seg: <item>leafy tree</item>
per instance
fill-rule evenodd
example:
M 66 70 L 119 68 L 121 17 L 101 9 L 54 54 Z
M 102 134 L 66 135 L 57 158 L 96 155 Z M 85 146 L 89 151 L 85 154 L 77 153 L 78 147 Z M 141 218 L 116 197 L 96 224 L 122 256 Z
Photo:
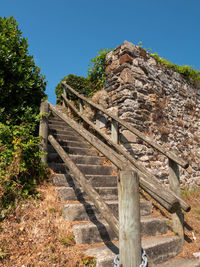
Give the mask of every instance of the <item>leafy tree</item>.
M 63 92 L 64 88 L 63 84 L 61 83 L 64 81 L 74 89 L 81 94 L 82 94 L 86 97 L 88 97 L 91 91 L 91 83 L 89 79 L 87 78 L 71 74 L 69 74 L 61 80 L 61 82 L 56 86 L 55 90 L 57 97 L 57 103 L 60 103 L 61 101 L 61 96 Z M 77 97 L 69 91 L 68 91 L 67 95 L 68 99 L 75 101 L 77 100 Z
M 22 37 L 22 32 L 19 30 L 17 22 L 13 17 L 7 18 L 0 18 L 0 109 L 0 220 L 5 217 L 5 212 L 19 200 L 25 197 L 29 197 L 31 193 L 35 193 L 35 188 L 36 182 L 46 175 L 45 166 L 40 162 L 41 153 L 39 149 L 40 138 L 38 136 L 39 108 L 42 99 L 46 96 L 44 92 L 46 86 L 45 77 L 40 74 L 40 70 L 35 64 L 32 56 L 29 55 L 27 40 Z
M 61 96 L 63 92 L 64 88 L 63 84 L 62 86 L 62 81 L 66 81 L 67 85 L 68 84 L 74 89 L 85 96 L 86 97 L 92 96 L 95 92 L 101 89 L 105 86 L 106 78 L 105 74 L 106 62 L 106 57 L 107 53 L 111 51 L 111 49 L 104 49 L 99 51 L 97 56 L 90 61 L 88 72 L 88 77 L 86 78 L 71 74 L 68 75 L 62 79 L 60 83 L 56 86 L 55 90 L 57 97 L 57 103 L 61 103 Z M 68 92 L 68 98 L 75 101 L 78 99 L 72 93 Z
M 28 54 L 28 47 L 27 40 L 22 36 L 22 32 L 19 30 L 17 21 L 12 17 L 8 18 L 0 18 L 0 96 L 1 94 L 0 102 L 1 122 L 5 122 L 9 118 L 18 123 L 22 120 L 21 118 L 24 114 L 28 106 L 32 113 L 38 112 L 41 99 L 45 97 L 45 93 L 44 93 L 46 84 L 44 81 L 45 77 L 40 74 L 40 69 L 35 64 L 32 56 Z

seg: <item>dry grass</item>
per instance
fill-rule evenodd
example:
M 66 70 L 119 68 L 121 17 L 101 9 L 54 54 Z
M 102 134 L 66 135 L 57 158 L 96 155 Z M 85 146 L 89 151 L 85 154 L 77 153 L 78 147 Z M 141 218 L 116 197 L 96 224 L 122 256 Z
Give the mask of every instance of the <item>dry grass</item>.
M 82 251 L 90 247 L 89 245 L 76 245 L 73 238 L 72 227 L 73 223 L 68 222 L 62 217 L 61 206 L 63 203 L 58 201 L 57 197 L 54 192 L 54 187 L 50 185 L 44 184 L 38 187 L 41 197 L 39 200 L 30 200 L 25 202 L 16 208 L 16 210 L 5 220 L 0 225 L 0 266 L 11 267 L 20 267 L 25 266 L 29 267 L 48 266 L 64 266 L 68 267 L 87 266 L 94 266 L 89 264 L 84 266 L 83 261 L 84 257 L 87 264 L 87 260 Z M 191 258 L 194 252 L 200 252 L 200 190 L 199 189 L 189 192 L 184 190 L 183 195 L 184 199 L 192 206 L 192 210 L 188 213 L 185 213 L 185 238 L 184 251 L 177 257 L 184 257 Z M 153 211 L 154 216 L 164 216 L 170 219 L 170 215 L 155 203 Z M 147 197 L 146 193 L 143 197 Z
M 41 200 L 29 200 L 17 207 L 17 209 L 5 220 L 0 224 L 0 266 L 18 267 L 27 266 L 31 267 L 46 266 L 66 266 L 68 267 L 83 266 L 82 261 L 84 257 L 83 252 L 83 246 L 76 246 L 75 244 L 70 222 L 68 222 L 62 217 L 61 206 L 54 192 L 53 186 L 47 185 L 41 185 L 38 189 L 41 195 Z M 85 246 L 84 249 L 88 247 Z

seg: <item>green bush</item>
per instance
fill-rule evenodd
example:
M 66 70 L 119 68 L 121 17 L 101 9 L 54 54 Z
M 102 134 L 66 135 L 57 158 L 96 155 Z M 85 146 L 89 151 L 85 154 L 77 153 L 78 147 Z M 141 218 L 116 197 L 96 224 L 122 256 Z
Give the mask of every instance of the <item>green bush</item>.
M 85 95 L 83 96 L 88 97 L 91 91 L 91 84 L 90 79 L 79 76 L 71 74 L 69 74 L 61 80 L 61 82 L 56 86 L 55 91 L 55 92 L 57 96 L 57 103 L 59 104 L 61 101 L 61 96 L 63 92 L 64 88 L 64 87 L 62 83 L 64 81 L 79 93 Z M 77 97 L 72 93 L 71 93 L 68 89 L 67 94 L 68 99 L 75 101 L 77 100 Z
M 63 92 L 64 88 L 63 84 L 62 86 L 62 81 L 66 81 L 67 85 L 68 84 L 74 89 L 81 94 L 82 94 L 86 97 L 90 97 L 91 96 L 97 91 L 101 89 L 105 86 L 106 78 L 105 74 L 106 62 L 106 57 L 107 53 L 111 51 L 111 49 L 104 49 L 99 51 L 97 56 L 90 61 L 88 72 L 88 77 L 86 78 L 71 74 L 68 75 L 62 79 L 60 83 L 56 86 L 55 91 L 57 98 L 57 104 L 61 104 L 61 96 Z M 77 97 L 68 90 L 67 95 L 68 99 L 75 101 L 77 100 Z
M 39 149 L 40 138 L 34 135 L 35 131 L 36 124 L 25 123 L 18 126 L 16 125 L 7 125 L 0 123 L 0 198 L 0 208 L 3 210 L 7 209 L 12 206 L 18 201 L 31 195 L 36 193 L 35 187 L 38 181 L 44 178 L 45 174 L 45 167 L 40 161 L 42 153 Z M 1 212 L 0 219 L 4 216 Z
M 45 77 L 40 74 L 40 70 L 33 61 L 33 57 L 28 54 L 28 47 L 27 40 L 22 37 L 22 33 L 19 29 L 16 21 L 13 17 L 7 18 L 0 18 L 0 109 L 0 219 L 5 216 L 5 211 L 14 205 L 19 200 L 36 193 L 35 187 L 37 182 L 45 176 L 46 172 L 46 168 L 41 162 L 41 153 L 39 149 L 40 138 L 38 137 L 39 113 L 39 109 L 41 101 L 45 96 L 44 90 L 46 86 Z
M 18 29 L 18 24 L 13 17 L 8 18 L 0 18 L 0 96 L 1 94 L 0 100 L 1 122 L 5 122 L 8 118 L 12 119 L 16 123 L 22 122 L 21 117 L 22 115 L 22 118 L 27 107 L 30 107 L 33 113 L 38 112 L 41 99 L 45 97 L 45 93 L 44 92 L 46 84 L 44 80 L 45 77 L 40 74 L 40 70 L 35 64 L 32 56 L 28 54 L 28 44 L 26 39 L 22 36 L 22 32 Z

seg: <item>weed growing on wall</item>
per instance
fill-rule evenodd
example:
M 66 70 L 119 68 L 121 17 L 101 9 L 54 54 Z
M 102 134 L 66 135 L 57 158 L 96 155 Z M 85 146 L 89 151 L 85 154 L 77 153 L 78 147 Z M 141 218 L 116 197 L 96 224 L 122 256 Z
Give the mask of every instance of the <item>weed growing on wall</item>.
M 139 47 L 143 47 L 144 50 L 146 50 L 151 56 L 152 57 L 158 62 L 163 65 L 174 69 L 179 73 L 189 78 L 194 81 L 200 81 L 200 71 L 195 70 L 193 67 L 187 65 L 183 66 L 179 66 L 178 64 L 175 64 L 166 59 L 163 58 L 158 55 L 158 53 L 152 53 L 152 49 L 150 47 L 149 49 L 145 48 L 142 45 L 142 42 L 140 42 L 138 43 Z
M 92 84 L 93 89 L 91 93 L 92 96 L 96 91 L 101 90 L 104 86 L 105 88 L 106 78 L 105 72 L 106 66 L 106 55 L 113 49 L 103 49 L 98 52 L 96 57 L 93 58 L 90 62 L 88 72 L 88 77 Z

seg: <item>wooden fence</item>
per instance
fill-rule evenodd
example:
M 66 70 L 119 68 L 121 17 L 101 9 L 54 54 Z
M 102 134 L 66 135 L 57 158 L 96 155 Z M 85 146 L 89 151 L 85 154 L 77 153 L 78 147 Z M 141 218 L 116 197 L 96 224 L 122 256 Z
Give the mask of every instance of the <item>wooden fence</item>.
M 80 125 L 71 119 L 57 108 L 49 103 L 42 103 L 41 108 L 41 112 L 48 112 L 47 107 L 55 114 L 81 135 L 112 162 L 120 170 L 118 178 L 119 204 L 119 222 L 110 209 L 91 185 L 89 185 L 83 174 L 78 170 L 76 166 L 55 139 L 51 136 L 48 137 L 49 142 L 51 143 L 72 173 L 75 178 L 103 216 L 117 236 L 119 236 L 120 262 L 124 266 L 139 266 L 141 259 L 140 215 L 139 206 L 139 186 L 143 189 L 162 206 L 172 214 L 173 229 L 181 238 L 184 242 L 183 215 L 182 210 L 189 212 L 190 206 L 180 198 L 180 186 L 179 167 L 187 168 L 189 164 L 173 153 L 167 150 L 121 119 L 79 94 L 72 88 L 64 82 L 63 83 L 66 88 L 62 96 L 63 102 L 63 106 L 67 106 L 81 118 L 100 135 L 104 138 L 108 145 L 107 145 L 92 134 L 87 131 Z M 141 139 L 167 157 L 169 162 L 169 182 L 171 190 L 166 189 L 153 175 L 142 166 L 121 147 L 118 143 L 118 125 L 120 124 L 133 133 Z M 104 113 L 112 119 L 112 128 L 111 138 L 100 130 L 99 128 L 83 115 L 84 103 L 85 102 L 94 108 Z M 40 135 L 44 136 L 42 149 L 46 152 L 48 121 L 42 118 L 40 129 Z M 75 94 L 79 99 L 79 111 L 67 98 L 67 90 Z M 129 255 L 129 262 L 127 262 L 127 255 Z

